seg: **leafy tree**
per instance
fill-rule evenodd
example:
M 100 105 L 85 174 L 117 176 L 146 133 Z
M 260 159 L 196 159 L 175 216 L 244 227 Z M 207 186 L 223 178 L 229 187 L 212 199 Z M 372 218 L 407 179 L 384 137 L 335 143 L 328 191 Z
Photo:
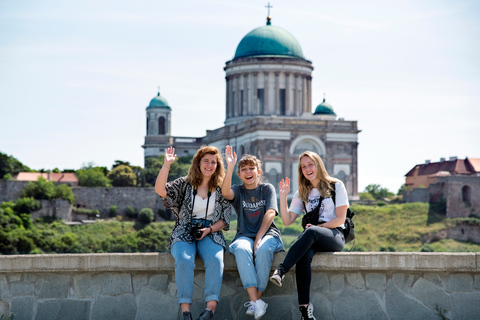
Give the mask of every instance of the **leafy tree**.
M 116 217 L 117 215 L 118 210 L 117 206 L 113 205 L 110 208 L 109 213 L 109 217 Z
M 68 200 L 72 204 L 76 201 L 72 190 L 69 186 L 64 184 L 60 184 L 57 186 L 51 181 L 47 181 L 44 177 L 39 177 L 37 181 L 33 181 L 28 183 L 24 188 L 21 193 L 22 197 L 32 197 L 36 199 L 43 199 L 50 200 L 58 198 Z
M 359 195 L 360 200 L 375 200 L 373 196 L 371 196 L 373 195 L 367 192 L 360 192 Z
M 12 156 L 9 156 L 5 154 L 0 152 L 0 180 L 2 177 L 3 179 L 6 174 L 10 174 L 10 177 L 19 173 L 20 172 L 29 172 L 32 170 L 31 169 L 24 165 L 18 160 Z
M 112 185 L 118 187 L 131 187 L 135 186 L 137 182 L 137 178 L 133 171 L 129 166 L 124 165 L 120 165 L 116 167 L 108 174 L 108 178 L 112 181 Z
M 382 188 L 379 184 L 369 184 L 371 185 L 367 185 L 364 192 L 366 192 L 372 195 L 375 200 L 381 200 L 385 198 L 388 198 L 395 195 L 386 188 Z
M 110 180 L 106 177 L 105 172 L 106 167 L 100 167 L 96 166 L 92 163 L 87 164 L 89 165 L 85 165 L 80 169 L 76 171 L 76 175 L 78 179 L 79 186 L 92 187 L 106 187 L 111 185 Z
M 152 157 L 146 158 L 146 167 L 143 171 L 143 178 L 146 184 L 152 186 L 154 185 L 159 172 L 164 162 L 164 155 L 161 155 L 156 158 Z M 190 166 L 193 158 L 193 155 L 178 157 L 176 161 L 171 164 L 169 172 L 168 181 L 171 181 L 177 178 L 182 177 L 187 175 Z

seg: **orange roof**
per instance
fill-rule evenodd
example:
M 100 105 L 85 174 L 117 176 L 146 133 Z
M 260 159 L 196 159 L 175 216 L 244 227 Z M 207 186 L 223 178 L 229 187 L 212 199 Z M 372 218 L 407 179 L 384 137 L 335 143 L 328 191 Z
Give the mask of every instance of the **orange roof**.
M 457 159 L 453 160 L 449 160 L 438 162 L 429 163 L 417 165 L 404 176 L 412 176 L 415 174 L 415 170 L 418 170 L 417 175 L 428 175 L 426 176 L 434 175 L 440 171 L 444 171 L 448 172 L 453 175 L 468 175 L 476 173 L 468 166 L 467 161 L 478 160 L 478 164 L 477 169 L 480 170 L 480 159 L 469 159 L 467 158 L 464 160 Z
M 63 182 L 71 182 L 78 183 L 78 179 L 74 173 L 48 173 L 26 172 L 20 172 L 15 178 L 16 180 L 25 181 L 37 181 L 39 177 L 43 177 L 44 178 L 48 181 Z
M 472 159 L 474 158 L 468 158 L 467 156 L 466 160 L 471 167 L 472 171 L 477 172 L 475 173 L 480 173 L 480 158 Z

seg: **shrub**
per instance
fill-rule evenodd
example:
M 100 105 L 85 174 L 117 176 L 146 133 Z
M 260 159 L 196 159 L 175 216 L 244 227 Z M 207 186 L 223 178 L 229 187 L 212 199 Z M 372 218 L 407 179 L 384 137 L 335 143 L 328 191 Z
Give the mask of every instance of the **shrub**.
M 70 205 L 71 204 L 75 203 L 75 197 L 72 190 L 70 186 L 63 184 L 61 184 L 55 187 L 55 193 L 54 198 L 64 199 L 69 201 Z
M 140 212 L 138 218 L 140 222 L 145 224 L 149 224 L 154 221 L 154 214 L 151 208 L 142 208 Z
M 94 187 L 106 187 L 110 185 L 110 181 L 105 175 L 104 170 L 100 167 L 85 166 L 81 169 L 76 171 L 76 175 L 78 179 L 79 186 Z
M 109 213 L 109 217 L 116 217 L 117 215 L 118 210 L 117 206 L 113 205 L 110 208 Z
M 25 213 L 29 214 L 34 211 L 40 210 L 42 206 L 40 202 L 36 200 L 32 197 L 25 197 L 16 201 L 14 207 L 15 212 L 20 213 Z
M 129 218 L 133 219 L 137 219 L 138 217 L 138 213 L 137 209 L 134 208 L 130 206 L 127 206 L 125 210 L 125 215 Z
M 72 204 L 76 201 L 72 189 L 68 185 L 62 184 L 57 186 L 51 181 L 47 181 L 44 177 L 39 177 L 37 181 L 33 181 L 27 184 L 21 193 L 22 197 L 32 197 L 36 199 L 43 199 L 50 200 L 58 198 L 68 200 Z

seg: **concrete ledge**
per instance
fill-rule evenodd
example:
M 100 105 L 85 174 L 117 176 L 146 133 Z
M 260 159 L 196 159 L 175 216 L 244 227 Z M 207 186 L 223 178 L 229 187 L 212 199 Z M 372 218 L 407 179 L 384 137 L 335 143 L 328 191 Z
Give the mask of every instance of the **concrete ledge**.
M 0 273 L 36 272 L 90 272 L 109 271 L 120 272 L 143 271 L 162 271 L 169 272 L 174 270 L 174 258 L 168 253 L 108 253 L 106 254 L 67 254 L 21 255 L 0 256 Z M 312 263 L 312 270 L 331 271 L 404 271 L 419 271 L 480 272 L 479 253 L 403 253 L 369 252 L 365 253 L 355 252 L 343 252 L 339 253 L 326 253 L 316 254 Z M 225 271 L 236 271 L 236 263 L 233 255 L 227 252 L 225 256 Z M 273 267 L 277 266 L 284 258 L 285 252 L 275 254 Z M 203 270 L 203 263 L 197 255 L 197 270 Z

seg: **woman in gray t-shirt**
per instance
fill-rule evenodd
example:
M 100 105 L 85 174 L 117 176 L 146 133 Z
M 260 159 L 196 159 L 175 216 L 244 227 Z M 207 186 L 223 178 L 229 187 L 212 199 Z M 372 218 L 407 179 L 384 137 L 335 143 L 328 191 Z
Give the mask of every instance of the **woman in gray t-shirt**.
M 265 313 L 268 305 L 260 298 L 267 286 L 274 253 L 283 249 L 280 233 L 273 220 L 278 213 L 275 189 L 270 183 L 261 183 L 261 162 L 253 155 L 244 155 L 240 160 L 238 166 L 238 175 L 244 184 L 231 186 L 231 180 L 237 157 L 231 146 L 226 146 L 225 157 L 227 164 L 227 171 L 222 186 L 222 194 L 226 199 L 231 201 L 237 215 L 237 232 L 233 242 L 229 247 L 229 251 L 235 255 L 238 270 L 243 284 L 251 300 L 245 303 L 247 310 L 246 314 L 254 316 L 256 320 L 260 319 Z

